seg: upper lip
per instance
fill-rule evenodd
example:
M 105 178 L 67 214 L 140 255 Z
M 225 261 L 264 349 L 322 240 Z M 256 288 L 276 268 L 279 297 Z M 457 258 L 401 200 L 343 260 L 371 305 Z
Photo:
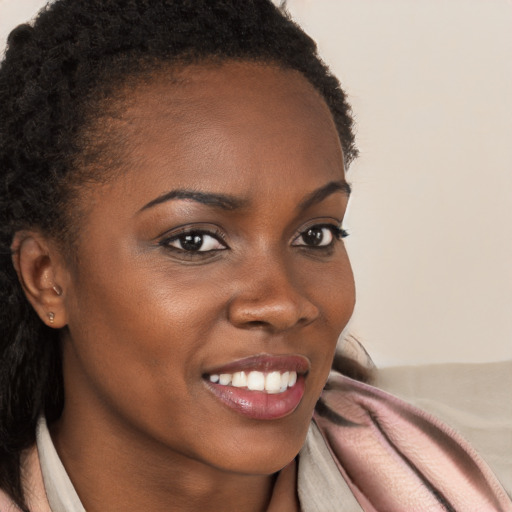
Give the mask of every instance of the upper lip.
M 299 355 L 280 355 L 260 354 L 240 359 L 215 368 L 209 369 L 205 372 L 207 375 L 228 373 L 227 374 L 248 370 L 264 372 L 281 371 L 294 371 L 300 374 L 304 374 L 308 372 L 310 368 L 310 362 L 306 357 Z

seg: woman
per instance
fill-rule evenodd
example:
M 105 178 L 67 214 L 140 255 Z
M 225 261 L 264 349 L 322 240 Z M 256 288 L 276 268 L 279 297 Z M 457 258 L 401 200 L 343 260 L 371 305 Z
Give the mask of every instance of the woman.
M 2 191 L 2 328 L 0 479 L 0 510 L 60 511 L 139 510 L 415 510 L 452 510 L 468 504 L 493 510 L 510 510 L 510 502 L 486 466 L 457 435 L 433 419 L 371 388 L 337 375 L 331 379 L 320 403 L 339 337 L 351 315 L 355 298 L 352 274 L 343 243 L 343 216 L 351 190 L 344 174 L 356 154 L 350 110 L 339 84 L 317 57 L 314 43 L 268 1 L 59 0 L 41 13 L 33 27 L 22 25 L 12 33 L 0 76 Z M 437 458 L 426 463 L 410 449 L 404 433 Z M 392 445 L 393 456 L 382 455 Z M 316 423 L 310 423 L 316 405 Z

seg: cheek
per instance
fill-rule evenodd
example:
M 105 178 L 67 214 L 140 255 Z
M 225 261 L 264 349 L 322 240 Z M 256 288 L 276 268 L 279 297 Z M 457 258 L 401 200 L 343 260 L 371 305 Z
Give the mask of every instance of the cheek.
M 109 272 L 106 266 L 88 273 L 87 285 L 79 288 L 69 325 L 71 338 L 64 346 L 67 397 L 79 397 L 83 417 L 100 417 L 117 418 L 114 422 L 133 427 L 167 446 L 175 446 L 187 452 L 194 443 L 188 439 L 188 432 L 194 432 L 198 425 L 208 425 L 208 411 L 202 400 L 201 362 L 204 357 L 210 329 L 218 315 L 217 302 L 212 293 L 198 294 L 198 287 L 187 286 L 189 280 L 182 277 L 172 279 L 167 273 L 142 266 L 132 268 L 130 272 Z
M 79 287 L 70 314 L 69 329 L 74 342 L 84 351 L 90 351 L 103 356 L 109 355 L 124 361 L 133 360 L 133 364 L 157 367 L 174 363 L 179 373 L 184 373 L 183 360 L 193 354 L 195 343 L 207 329 L 209 317 L 214 316 L 212 294 L 202 294 L 198 287 L 182 286 L 179 277 L 139 266 L 131 269 L 116 268 L 116 272 L 108 272 L 108 266 L 101 271 L 89 272 L 87 277 Z M 209 301 L 203 300 L 202 296 L 210 297 Z
M 325 274 L 322 280 L 322 298 L 320 299 L 325 309 L 325 317 L 329 327 L 335 338 L 335 345 L 339 336 L 348 323 L 353 313 L 355 302 L 355 285 L 351 266 L 348 257 L 344 257 L 342 263 L 333 268 L 332 271 Z
M 355 285 L 350 262 L 344 249 L 340 258 L 328 264 L 321 271 L 314 263 L 309 267 L 301 266 L 301 275 L 312 277 L 306 280 L 310 298 L 321 310 L 320 325 L 314 328 L 320 330 L 321 334 L 315 333 L 314 338 L 317 344 L 316 349 L 312 355 L 312 364 L 319 369 L 318 378 L 315 383 L 320 393 L 328 376 L 331 367 L 339 336 L 347 325 L 352 315 L 355 304 Z
M 157 401 L 165 395 L 166 400 L 172 399 L 171 395 L 184 393 L 185 383 L 196 367 L 198 347 L 203 341 L 213 318 L 216 314 L 211 294 L 200 294 L 198 287 L 182 286 L 182 279 L 160 268 L 153 268 L 141 262 L 135 265 L 133 259 L 103 257 L 101 267 L 83 261 L 80 274 L 75 280 L 76 284 L 69 309 L 69 323 L 70 341 L 76 360 L 82 371 L 104 395 L 111 394 L 113 400 L 130 403 L 136 400 Z
M 322 311 L 322 317 L 327 324 L 329 329 L 340 334 L 347 324 L 353 312 L 355 304 L 355 286 L 353 273 L 348 257 L 344 248 L 340 248 L 341 253 L 339 258 L 321 268 L 317 266 L 309 269 L 302 267 L 301 270 L 306 276 L 311 276 L 308 280 L 308 287 L 312 301 L 321 307 Z

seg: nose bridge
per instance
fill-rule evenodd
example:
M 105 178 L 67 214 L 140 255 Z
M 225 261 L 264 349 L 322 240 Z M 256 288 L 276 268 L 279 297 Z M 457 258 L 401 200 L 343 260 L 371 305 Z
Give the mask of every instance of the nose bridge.
M 267 246 L 258 249 L 245 259 L 240 270 L 237 289 L 230 303 L 229 310 L 229 317 L 231 322 L 239 327 L 251 327 L 260 326 L 277 331 L 289 329 L 299 324 L 306 325 L 318 317 L 319 310 L 308 297 L 296 276 L 293 267 L 287 258 L 286 249 L 271 248 Z

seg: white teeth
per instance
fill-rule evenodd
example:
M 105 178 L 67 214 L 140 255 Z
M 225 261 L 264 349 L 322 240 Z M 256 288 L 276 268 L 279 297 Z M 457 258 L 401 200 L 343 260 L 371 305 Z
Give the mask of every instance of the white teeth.
M 251 371 L 248 376 L 247 382 L 247 386 L 249 390 L 262 391 L 265 389 L 265 377 L 263 373 L 258 371 Z
M 230 374 L 220 374 L 219 381 L 220 384 L 223 385 L 228 385 L 230 384 L 232 379 L 232 375 Z
M 260 371 L 253 371 L 246 373 L 245 370 L 231 374 L 212 374 L 208 377 L 211 382 L 226 386 L 230 385 L 237 388 L 246 388 L 253 391 L 265 391 L 270 394 L 281 393 L 294 386 L 297 380 L 297 372 L 293 371 L 284 371 L 286 372 L 273 371 L 269 373 L 265 373 Z
M 244 371 L 240 372 L 237 372 L 233 374 L 231 385 L 235 387 L 246 387 L 247 385 L 247 377 Z
M 268 392 L 277 392 L 280 390 L 281 386 L 281 377 L 280 372 L 275 371 L 268 374 L 265 379 L 265 390 Z

